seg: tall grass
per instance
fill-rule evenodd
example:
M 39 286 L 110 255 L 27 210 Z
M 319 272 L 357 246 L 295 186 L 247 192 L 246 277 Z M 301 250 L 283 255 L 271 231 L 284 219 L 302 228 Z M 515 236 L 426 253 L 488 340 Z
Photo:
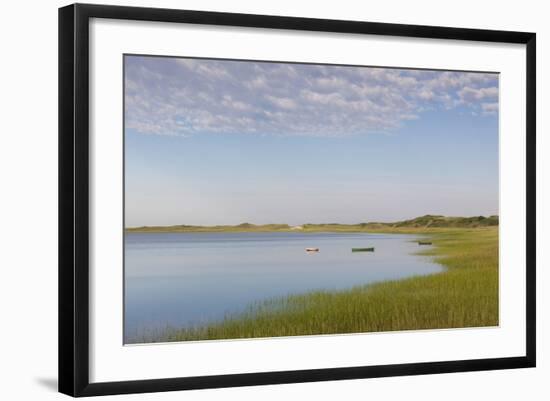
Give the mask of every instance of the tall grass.
M 263 301 L 253 304 L 245 312 L 226 317 L 223 321 L 199 327 L 184 329 L 169 329 L 154 338 L 148 338 L 143 341 L 172 341 L 225 339 L 387 331 L 490 326 L 498 326 L 498 227 L 430 230 L 429 236 L 434 245 L 432 249 L 422 252 L 447 268 L 441 273 L 356 287 L 342 291 L 319 291 Z M 415 229 L 414 233 L 422 233 Z

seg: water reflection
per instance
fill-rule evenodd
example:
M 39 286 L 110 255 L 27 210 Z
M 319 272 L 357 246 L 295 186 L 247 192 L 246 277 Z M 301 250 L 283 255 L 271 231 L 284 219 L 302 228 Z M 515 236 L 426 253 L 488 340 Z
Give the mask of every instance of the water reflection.
M 248 304 L 258 300 L 321 289 L 334 290 L 385 280 L 438 272 L 442 268 L 428 259 L 414 254 L 419 250 L 413 236 L 392 234 L 334 233 L 127 233 L 125 239 L 125 336 L 129 338 L 168 327 L 181 327 L 199 324 L 221 319 L 225 314 L 242 311 Z M 375 247 L 375 252 L 351 252 L 351 248 L 371 247 Z M 305 252 L 308 247 L 319 248 L 319 252 Z

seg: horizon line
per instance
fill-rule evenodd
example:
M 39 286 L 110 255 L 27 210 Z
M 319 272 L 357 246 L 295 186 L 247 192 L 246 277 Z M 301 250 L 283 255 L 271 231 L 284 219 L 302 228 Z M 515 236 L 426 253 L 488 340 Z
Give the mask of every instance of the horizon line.
M 286 223 L 268 223 L 260 224 L 252 223 L 247 221 L 235 224 L 220 224 L 208 225 L 186 224 L 181 223 L 177 224 L 151 225 L 129 226 L 123 227 L 126 229 L 152 227 L 228 227 L 251 226 L 272 226 L 270 225 L 282 226 L 295 227 L 311 225 L 332 225 L 351 226 L 367 224 L 393 224 L 416 220 L 417 219 L 430 217 L 449 218 L 457 218 L 464 219 L 477 218 L 481 217 L 485 219 L 495 217 L 499 218 L 499 214 L 483 215 L 459 216 L 454 216 L 431 214 L 424 215 L 418 216 L 411 218 L 394 221 L 367 221 L 352 223 L 323 222 L 317 223 L 310 223 L 312 222 L 295 224 L 294 225 Z

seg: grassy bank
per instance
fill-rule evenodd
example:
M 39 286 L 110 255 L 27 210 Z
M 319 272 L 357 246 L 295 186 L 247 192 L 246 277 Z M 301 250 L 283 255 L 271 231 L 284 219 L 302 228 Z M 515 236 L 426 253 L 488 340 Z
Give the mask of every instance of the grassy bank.
M 379 222 L 375 222 L 352 224 L 341 224 L 337 223 L 321 224 L 305 224 L 298 226 L 291 226 L 287 224 L 267 224 L 259 225 L 248 223 L 244 223 L 237 225 L 224 225 L 206 226 L 184 225 L 158 226 L 150 226 L 132 227 L 126 228 L 126 232 L 137 233 L 183 233 L 188 232 L 192 233 L 201 232 L 381 232 L 379 231 L 406 229 L 416 229 L 421 230 L 439 228 L 474 228 L 481 227 L 498 226 L 499 222 L 498 216 L 493 216 L 453 217 L 434 215 L 426 215 L 412 219 L 389 223 Z
M 144 341 L 172 341 L 286 336 L 445 328 L 493 326 L 498 325 L 498 227 L 458 228 L 447 228 L 386 227 L 379 229 L 387 232 L 414 233 L 428 235 L 435 246 L 425 253 L 447 268 L 442 273 L 356 287 L 345 291 L 321 291 L 260 302 L 250 306 L 246 312 L 233 316 L 227 316 L 224 321 L 201 327 L 179 330 L 168 330 L 160 335 Z

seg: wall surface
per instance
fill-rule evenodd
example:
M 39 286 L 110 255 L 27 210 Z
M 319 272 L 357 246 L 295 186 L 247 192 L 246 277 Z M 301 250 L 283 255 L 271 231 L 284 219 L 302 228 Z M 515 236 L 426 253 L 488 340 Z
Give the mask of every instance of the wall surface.
M 0 144 L 0 206 L 1 238 L 0 265 L 4 275 L 0 281 L 2 328 L 0 332 L 0 398 L 7 400 L 49 400 L 66 398 L 57 393 L 57 149 L 57 7 L 68 4 L 60 1 L 26 1 L 4 3 L 0 27 L 2 54 L 0 81 L 0 91 L 2 110 Z M 392 0 L 381 2 L 363 2 L 344 0 L 333 2 L 282 0 L 267 2 L 237 0 L 141 1 L 109 1 L 113 4 L 211 10 L 310 17 L 526 31 L 536 31 L 538 50 L 538 262 L 538 367 L 534 369 L 362 380 L 215 390 L 117 397 L 121 399 L 174 400 L 184 398 L 190 400 L 248 400 L 313 399 L 321 400 L 352 399 L 464 400 L 550 399 L 550 367 L 548 313 L 550 298 L 544 289 L 550 287 L 550 276 L 546 268 L 550 263 L 550 253 L 547 238 L 550 233 L 550 213 L 542 207 L 550 202 L 550 161 L 543 156 L 550 153 L 550 142 L 544 134 L 548 131 L 550 120 L 545 111 L 550 103 L 550 81 L 548 77 L 550 50 L 550 28 L 545 2 L 530 0 L 516 2 L 463 0 L 458 2 Z

